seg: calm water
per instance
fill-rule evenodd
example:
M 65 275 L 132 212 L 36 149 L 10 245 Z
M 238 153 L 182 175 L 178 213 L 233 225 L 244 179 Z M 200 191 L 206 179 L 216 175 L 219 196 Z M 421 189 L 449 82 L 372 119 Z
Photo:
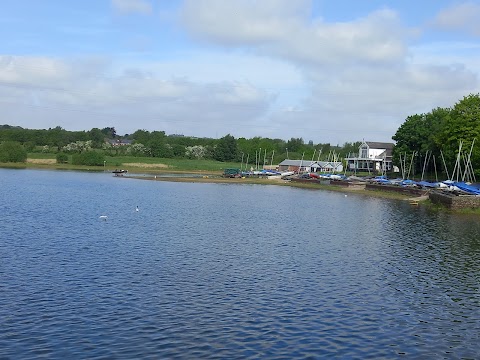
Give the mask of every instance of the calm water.
M 116 178 L 108 174 L 0 169 L 0 359 L 57 358 L 220 358 L 225 359 L 382 358 L 480 358 L 480 224 L 477 218 L 430 212 L 403 202 L 336 193 L 271 186 L 158 182 Z M 99 215 L 108 215 L 108 221 L 99 220 Z

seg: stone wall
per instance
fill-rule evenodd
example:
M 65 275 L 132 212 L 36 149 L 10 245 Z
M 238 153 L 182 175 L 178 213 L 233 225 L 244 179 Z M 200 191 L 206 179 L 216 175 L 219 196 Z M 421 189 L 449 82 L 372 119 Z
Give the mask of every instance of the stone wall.
M 429 193 L 429 198 L 432 203 L 441 204 L 451 209 L 477 208 L 480 208 L 480 196 L 468 195 L 458 195 L 437 191 Z

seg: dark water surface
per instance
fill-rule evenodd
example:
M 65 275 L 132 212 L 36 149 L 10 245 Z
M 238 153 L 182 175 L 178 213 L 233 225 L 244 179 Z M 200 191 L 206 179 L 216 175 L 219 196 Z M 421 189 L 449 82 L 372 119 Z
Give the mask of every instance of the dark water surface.
M 404 202 L 276 186 L 159 182 L 114 178 L 110 174 L 0 169 L 0 359 L 58 358 L 180 358 L 187 359 L 210 358 L 234 359 L 373 358 L 480 358 L 480 225 L 478 218 L 431 212 Z M 99 220 L 99 215 L 108 215 L 108 221 Z

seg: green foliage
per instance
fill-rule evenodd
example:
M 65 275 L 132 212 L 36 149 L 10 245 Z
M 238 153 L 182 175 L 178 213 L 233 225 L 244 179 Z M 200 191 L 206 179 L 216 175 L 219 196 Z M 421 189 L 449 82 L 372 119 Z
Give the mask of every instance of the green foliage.
M 26 153 L 35 151 L 35 142 L 33 141 L 28 141 L 23 144 L 23 145 L 25 149 L 28 152 Z
M 235 138 L 229 134 L 218 140 L 217 144 L 214 150 L 214 159 L 218 161 L 232 161 L 236 159 L 237 155 L 237 143 Z
M 173 144 L 175 145 L 171 145 L 172 150 L 174 158 L 175 157 L 183 157 L 185 154 L 186 149 L 185 146 L 178 144 Z
M 165 143 L 165 140 L 161 137 L 157 137 L 155 138 L 149 142 L 149 146 L 152 157 L 173 158 L 174 154 L 172 148 L 169 144 Z
M 68 154 L 61 152 L 56 154 L 56 162 L 60 164 L 63 164 L 68 163 Z
M 292 138 L 287 142 L 286 147 L 287 147 L 289 152 L 299 152 L 301 149 L 304 142 L 302 138 Z
M 452 109 L 446 108 L 438 108 L 429 113 L 409 116 L 400 127 L 392 138 L 397 142 L 394 149 L 393 158 L 394 164 L 400 165 L 400 156 L 413 160 L 413 171 L 419 173 L 424 165 L 428 150 L 437 161 L 437 167 L 441 167 L 444 157 L 446 166 L 452 170 L 456 160 L 460 143 L 463 147 L 461 155 L 465 161 L 462 165 L 463 167 L 472 149 L 471 160 L 474 169 L 478 169 L 480 165 L 480 148 L 478 143 L 480 139 L 480 94 L 470 94 L 457 103 Z M 431 167 L 427 167 L 427 171 L 435 171 Z
M 91 140 L 93 145 L 93 147 L 97 148 L 101 147 L 104 142 L 105 135 L 100 129 L 96 128 L 92 128 L 87 134 L 88 134 L 89 140 Z
M 460 143 L 463 142 L 463 151 L 469 151 L 474 139 L 476 139 L 476 145 L 473 149 L 472 154 L 472 162 L 477 170 L 480 165 L 480 94 L 470 95 L 465 97 L 455 105 L 451 112 L 451 115 L 446 120 L 440 129 L 438 137 L 438 141 L 444 148 L 445 155 L 448 161 L 453 162 L 456 157 Z
M 150 140 L 150 132 L 145 130 L 136 130 L 131 136 L 135 142 L 138 142 L 143 144 L 147 144 Z
M 100 130 L 103 135 L 111 139 L 115 139 L 117 134 L 116 133 L 115 127 L 106 127 L 101 130 Z
M 359 150 L 359 148 L 362 143 L 361 141 L 356 141 L 358 142 L 351 142 L 353 143 L 348 142 L 344 143 L 344 145 L 339 149 L 338 150 L 339 157 L 344 158 L 348 157 L 350 155 L 354 154 L 358 154 Z
M 88 151 L 84 152 L 75 154 L 72 155 L 72 165 L 76 165 L 101 166 L 104 165 L 105 158 L 104 154 L 101 153 L 96 151 Z
M 0 162 L 26 162 L 27 156 L 27 152 L 23 146 L 20 143 L 12 141 L 5 141 L 0 144 Z

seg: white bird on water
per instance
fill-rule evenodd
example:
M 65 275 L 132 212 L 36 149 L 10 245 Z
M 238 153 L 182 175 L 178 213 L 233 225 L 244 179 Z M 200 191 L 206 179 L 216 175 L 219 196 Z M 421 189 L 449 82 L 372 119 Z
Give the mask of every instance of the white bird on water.
M 139 209 L 137 205 L 136 208 L 136 212 L 139 212 Z
M 108 217 L 109 216 L 103 215 L 102 215 L 98 218 L 105 221 L 106 221 Z

